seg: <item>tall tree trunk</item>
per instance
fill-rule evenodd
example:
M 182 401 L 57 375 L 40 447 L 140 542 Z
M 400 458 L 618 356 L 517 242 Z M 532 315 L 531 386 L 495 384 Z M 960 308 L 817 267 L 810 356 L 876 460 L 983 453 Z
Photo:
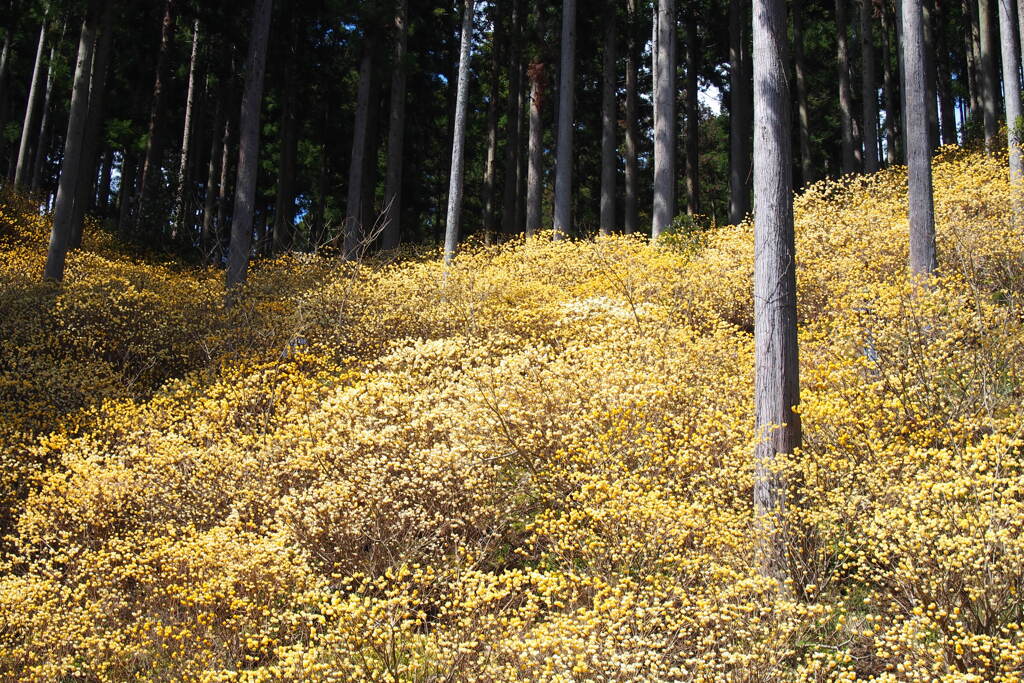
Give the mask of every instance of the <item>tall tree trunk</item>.
M 46 40 L 47 19 L 44 17 L 40 30 L 32 76 L 21 133 L 14 182 L 15 187 L 22 187 L 29 178 L 31 160 L 30 147 L 31 141 L 35 133 L 35 124 L 38 113 L 42 82 L 43 59 Z
M 955 100 L 952 89 L 950 52 L 947 39 L 946 32 L 943 28 L 943 19 L 948 16 L 946 7 L 942 7 L 942 11 L 936 15 L 937 30 L 935 31 L 937 52 L 936 62 L 937 78 L 937 91 L 939 102 L 939 121 L 942 144 L 946 145 L 958 143 L 955 115 Z
M 521 52 L 519 45 L 521 41 L 521 9 L 519 0 L 512 0 L 512 15 L 508 56 L 508 77 L 509 87 L 506 123 L 505 173 L 504 178 L 502 216 L 502 232 L 506 235 L 511 235 L 517 232 L 516 219 L 516 191 L 518 182 L 519 154 L 520 142 L 518 136 L 520 112 L 519 105 L 520 99 L 518 74 Z
M 687 210 L 690 215 L 700 214 L 699 189 L 699 121 L 698 85 L 699 58 L 697 20 L 695 9 L 691 9 L 687 18 L 686 76 L 687 80 L 686 95 L 686 120 L 687 124 L 686 147 L 686 170 Z
M 0 106 L 6 103 L 7 88 L 6 90 L 7 77 L 9 66 L 9 60 L 11 36 L 11 29 L 4 30 L 2 46 L 0 49 Z M 0 126 L 4 123 L 0 118 Z
M 136 229 L 138 229 L 146 214 L 150 209 L 151 200 L 159 183 L 160 169 L 163 153 L 163 123 L 165 112 L 166 83 L 169 76 L 169 51 L 174 29 L 174 16 L 175 0 L 166 0 L 164 14 L 161 26 L 161 36 L 157 60 L 155 77 L 151 100 L 151 106 L 147 129 L 147 147 L 139 180 L 138 201 L 136 207 Z
M 543 181 L 542 156 L 543 152 L 541 110 L 544 87 L 544 64 L 539 62 L 530 63 L 527 73 L 530 86 L 528 167 L 526 213 L 526 234 L 532 236 L 540 227 Z
M 486 244 L 496 240 L 497 211 L 495 206 L 497 181 L 496 164 L 498 141 L 498 109 L 497 102 L 499 95 L 500 76 L 499 65 L 499 51 L 501 44 L 501 23 L 498 22 L 493 33 L 493 42 L 490 61 L 491 79 L 488 97 L 487 116 L 487 148 L 484 175 L 484 212 L 483 221 Z
M 792 409 L 800 402 L 797 333 L 794 225 L 793 220 L 790 127 L 790 94 L 785 69 L 786 16 L 784 0 L 754 0 L 754 121 L 755 268 L 755 413 L 759 441 L 755 449 L 754 501 L 757 530 L 756 544 L 761 574 L 779 579 L 785 574 L 787 553 L 780 517 L 786 502 L 786 481 L 776 466 L 778 454 L 791 454 L 801 446 L 800 416 Z
M 996 28 L 994 19 L 992 15 L 990 0 L 978 0 L 980 45 L 981 83 L 985 144 L 987 149 L 992 150 L 995 144 L 995 139 L 997 134 L 998 122 L 997 90 L 998 86 L 996 55 Z
M 101 165 L 101 172 L 96 193 L 94 197 L 95 206 L 101 213 L 106 214 L 109 207 L 110 195 L 110 188 L 114 163 L 113 154 L 113 150 L 108 146 L 103 150 Z
M 82 25 L 75 69 L 69 118 L 62 165 L 46 262 L 43 277 L 47 280 L 62 281 L 64 274 L 65 260 L 72 236 L 73 227 L 71 223 L 77 185 L 86 181 L 80 177 L 82 168 L 81 158 L 89 110 L 89 99 L 90 81 L 98 20 L 98 0 L 91 0 Z
M 929 127 L 929 141 L 933 150 L 938 149 L 940 142 L 937 91 L 938 80 L 935 50 L 936 44 L 934 33 L 934 0 L 924 0 L 922 4 L 922 17 L 925 45 L 924 63 L 925 67 L 926 98 Z
M 460 47 L 451 163 L 444 248 L 444 261 L 447 266 L 454 259 L 459 237 L 464 177 L 464 146 L 468 100 L 468 81 L 475 8 L 475 0 L 465 0 L 464 10 L 461 28 Z
M 272 0 L 254 0 L 252 21 L 239 126 L 239 151 L 229 253 L 226 276 L 226 286 L 230 290 L 245 281 L 248 268 L 253 230 L 254 204 L 257 180 L 260 133 L 260 118 L 264 84 L 265 63 L 272 7 Z
M 1004 100 L 1008 137 L 1009 163 L 1011 181 L 1018 182 L 1024 177 L 1024 165 L 1022 165 L 1021 134 L 1024 122 L 1021 118 L 1020 59 L 1019 36 L 1014 18 L 1014 0 L 996 0 L 998 7 L 1000 27 Z
M 608 236 L 614 229 L 616 212 L 615 201 L 617 166 L 617 150 L 616 137 L 617 115 L 616 98 L 617 80 L 616 57 L 616 6 L 612 2 L 608 7 L 608 14 L 605 20 L 605 30 L 603 52 L 602 95 L 602 148 L 600 211 L 600 233 Z
M 879 169 L 878 150 L 878 108 L 874 45 L 872 25 L 873 17 L 873 7 L 872 0 L 861 0 L 860 6 L 862 82 L 863 126 L 863 151 L 864 169 L 866 173 L 874 173 Z
M 368 41 L 364 46 L 361 62 L 355 116 L 353 128 L 353 140 L 349 172 L 345 222 L 343 240 L 343 257 L 350 260 L 356 258 L 365 219 L 365 209 L 362 205 L 364 194 L 363 189 L 369 113 L 371 90 L 371 81 L 374 77 L 372 51 Z
M 885 120 L 887 164 L 892 165 L 898 164 L 897 149 L 897 141 L 899 136 L 897 124 L 900 108 L 896 94 L 897 90 L 893 73 L 891 41 L 891 35 L 887 26 L 883 26 L 884 33 L 882 45 L 883 51 L 883 81 L 885 104 Z
M 131 208 L 140 162 L 136 157 L 136 152 L 128 146 L 122 150 L 122 161 L 120 171 L 118 195 L 118 221 L 117 225 L 119 237 L 123 240 L 128 236 L 131 214 Z
M 50 51 L 42 110 L 42 116 L 40 124 L 38 140 L 31 172 L 30 189 L 34 193 L 40 190 L 42 169 L 47 157 L 49 146 L 49 129 L 52 116 L 52 97 L 54 82 L 54 67 L 57 54 L 56 45 L 53 45 Z
M 746 5 L 740 0 L 730 0 L 729 10 L 730 112 L 730 200 L 729 221 L 733 224 L 739 224 L 750 211 L 750 197 L 749 186 L 751 161 L 750 146 L 751 116 L 751 93 L 747 67 L 749 60 L 744 30 Z
M 801 176 L 802 183 L 806 186 L 816 179 L 813 170 L 810 143 L 809 113 L 807 99 L 807 90 L 804 66 L 804 48 L 802 6 L 800 0 L 794 0 L 794 6 L 792 18 L 793 30 L 794 73 L 797 92 L 797 105 Z
M 575 65 L 576 7 L 575 0 L 563 0 L 562 7 L 561 50 L 559 96 L 557 119 L 558 123 L 558 131 L 556 155 L 556 171 L 554 201 L 554 239 L 563 239 L 568 237 L 572 228 L 572 184 L 573 138 L 575 85 Z
M 965 37 L 968 44 L 967 53 L 970 57 L 973 79 L 973 86 L 970 94 L 971 100 L 971 118 L 983 117 L 984 101 L 984 86 L 982 72 L 982 66 L 980 40 L 980 32 L 978 16 L 978 3 L 972 0 L 962 0 L 962 5 L 965 21 L 969 21 L 970 25 Z
M 853 102 L 849 74 L 849 55 L 847 39 L 848 26 L 846 0 L 835 0 L 835 15 L 837 38 L 837 63 L 840 115 L 842 162 L 841 172 L 845 174 L 852 173 L 857 170 L 854 152 L 853 119 Z
M 295 183 L 298 147 L 298 124 L 296 108 L 296 80 L 289 70 L 284 86 L 281 127 L 281 147 L 274 212 L 273 234 L 272 243 L 275 251 L 282 251 L 290 246 L 295 213 Z
M 387 212 L 386 223 L 382 237 L 382 248 L 393 249 L 399 245 L 401 234 L 401 216 L 403 153 L 404 146 L 407 72 L 406 62 L 408 0 L 399 0 L 398 7 L 394 21 L 395 27 L 394 65 L 390 94 L 391 98 L 389 120 L 388 151 L 384 201 Z
M 638 149 L 639 143 L 637 101 L 637 89 L 639 58 L 638 53 L 636 0 L 628 0 L 627 48 L 626 61 L 625 92 L 625 143 L 624 212 L 623 223 L 625 232 L 630 235 L 638 229 Z
M 521 56 L 519 63 L 516 76 L 519 82 L 519 101 L 516 108 L 519 112 L 516 139 L 519 150 L 518 155 L 518 167 L 517 171 L 515 224 L 517 232 L 523 231 L 526 223 L 526 186 L 528 170 L 527 139 L 528 117 L 525 113 L 528 109 L 528 91 L 525 78 L 526 66 Z
M 208 248 L 216 210 L 221 157 L 224 153 L 225 137 L 221 132 L 224 126 L 223 99 L 216 96 L 211 135 L 211 142 L 204 193 L 204 201 L 200 240 L 200 248 L 205 253 Z
M 174 206 L 172 213 L 173 228 L 172 237 L 178 232 L 187 229 L 185 216 L 192 213 L 189 205 L 191 201 L 191 184 L 189 174 L 190 152 L 197 87 L 197 73 L 200 37 L 200 21 L 196 18 L 193 25 L 192 48 L 190 57 L 185 114 L 183 125 L 181 153 L 179 160 L 175 191 Z
M 903 47 L 906 78 L 906 87 L 904 96 L 907 136 L 910 267 L 913 274 L 931 274 L 937 267 L 932 193 L 931 150 L 929 138 L 926 98 L 924 33 L 921 0 L 902 0 Z
M 80 179 L 75 191 L 71 222 L 72 231 L 71 246 L 78 249 L 81 245 L 85 211 L 88 207 L 99 161 L 100 139 L 102 131 L 104 100 L 107 76 L 109 68 L 113 27 L 113 2 L 105 0 L 103 14 L 94 52 L 89 92 L 89 104 L 86 127 L 82 146 Z
M 656 0 L 656 23 L 657 43 L 654 77 L 655 119 L 654 124 L 654 170 L 652 224 L 652 239 L 657 239 L 664 230 L 670 226 L 675 214 L 675 100 L 675 64 L 673 47 L 676 33 L 675 0 Z

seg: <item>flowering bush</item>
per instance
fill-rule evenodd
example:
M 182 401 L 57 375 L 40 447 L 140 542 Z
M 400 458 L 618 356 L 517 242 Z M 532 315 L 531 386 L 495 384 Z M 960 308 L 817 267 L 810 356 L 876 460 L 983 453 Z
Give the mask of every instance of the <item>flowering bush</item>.
M 1004 160 L 947 148 L 934 164 L 941 275 L 929 289 L 908 286 L 904 176 L 900 169 L 814 186 L 796 199 L 805 446 L 783 465 L 791 496 L 786 518 L 791 578 L 781 589 L 757 575 L 753 559 L 752 227 L 717 228 L 692 245 L 652 247 L 630 236 L 569 243 L 533 238 L 466 250 L 447 271 L 436 259 L 358 264 L 290 254 L 257 264 L 239 304 L 225 311 L 219 273 L 126 253 L 93 227 L 60 286 L 40 282 L 47 222 L 13 196 L 0 205 L 0 431 L 4 540 L 0 584 L 0 677 L 22 680 L 388 681 L 839 680 L 1015 681 L 1024 673 L 1024 447 L 1021 382 L 1024 371 L 1024 253 Z

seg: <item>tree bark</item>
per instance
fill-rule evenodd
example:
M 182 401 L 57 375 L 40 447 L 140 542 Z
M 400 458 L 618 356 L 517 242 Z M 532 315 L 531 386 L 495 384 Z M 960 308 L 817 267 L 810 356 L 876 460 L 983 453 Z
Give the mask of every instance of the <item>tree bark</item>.
M 638 165 L 638 156 L 639 136 L 638 132 L 637 89 L 639 58 L 638 53 L 636 0 L 628 0 L 627 47 L 625 85 L 625 165 L 623 212 L 623 221 L 624 231 L 628 234 L 634 233 L 638 228 L 638 182 L 639 178 Z
M 863 140 L 863 150 L 864 172 L 873 173 L 879 169 L 878 148 L 878 108 L 874 45 L 872 25 L 873 17 L 873 7 L 872 0 L 860 0 L 860 30 L 862 70 Z
M 54 82 L 54 66 L 57 54 L 56 46 L 52 46 L 50 51 L 45 90 L 42 108 L 42 116 L 40 124 L 38 140 L 35 151 L 29 187 L 32 193 L 38 192 L 41 185 L 42 168 L 45 163 L 49 146 L 48 140 L 49 136 L 50 120 L 52 116 L 52 97 Z
M 884 33 L 882 46 L 883 50 L 883 83 L 885 103 L 885 120 L 887 164 L 892 165 L 898 164 L 897 147 L 897 141 L 899 137 L 897 122 L 899 116 L 900 108 L 896 93 L 896 87 L 892 67 L 891 40 L 889 28 L 883 25 Z
M 730 200 L 729 221 L 733 224 L 739 224 L 750 211 L 750 193 L 749 188 L 751 164 L 750 143 L 751 119 L 751 94 L 747 66 L 749 59 L 743 26 L 745 22 L 745 4 L 740 0 L 730 0 L 729 17 L 730 46 L 729 51 L 730 71 Z
M 101 172 L 96 193 L 94 199 L 95 205 L 99 211 L 106 214 L 109 206 L 110 196 L 110 187 L 114 162 L 113 155 L 113 151 L 108 145 L 103 151 L 101 165 Z
M 801 444 L 800 416 L 792 409 L 800 402 L 797 336 L 795 254 L 791 175 L 790 98 L 785 66 L 786 17 L 784 0 L 753 0 L 753 28 L 754 114 L 755 274 L 755 414 L 759 441 L 755 449 L 754 499 L 757 535 L 756 544 L 761 574 L 781 580 L 785 574 L 787 551 L 780 517 L 786 502 L 786 480 L 776 467 L 778 454 L 792 454 Z
M 239 153 L 235 189 L 235 198 L 232 216 L 231 238 L 225 283 L 229 291 L 246 280 L 250 255 L 253 227 L 254 204 L 257 179 L 260 137 L 260 118 L 264 84 L 265 63 L 272 6 L 272 0 L 255 0 L 253 7 L 252 24 L 246 68 L 239 127 Z
M 190 57 L 185 114 L 183 125 L 182 143 L 176 182 L 174 206 L 172 213 L 173 231 L 172 235 L 186 229 L 185 214 L 191 212 L 187 205 L 191 200 L 191 184 L 189 174 L 190 151 L 193 127 L 193 117 L 196 99 L 197 83 L 197 73 L 200 37 L 200 21 L 196 18 L 193 25 L 192 48 Z
M 948 15 L 948 8 L 943 5 L 940 11 L 935 14 L 936 29 L 934 33 L 936 40 L 937 55 L 935 59 L 937 75 L 937 91 L 939 102 L 939 124 L 942 144 L 946 145 L 958 143 L 955 116 L 955 100 L 952 89 L 950 53 L 946 32 L 943 28 L 943 21 Z
M 272 242 L 275 251 L 282 251 L 290 246 L 295 213 L 295 185 L 298 145 L 298 132 L 296 80 L 289 69 L 287 73 L 283 91 L 281 130 L 281 147 L 277 181 L 277 191 L 275 200 Z
M 998 7 L 1000 27 L 1004 100 L 1008 139 L 1010 178 L 1013 183 L 1019 182 L 1024 176 L 1024 164 L 1022 166 L 1021 135 L 1024 122 L 1021 118 L 1020 56 L 1019 36 L 1013 14 L 1014 12 L 1013 0 L 996 0 Z
M 444 248 L 444 261 L 447 266 L 453 261 L 459 237 L 464 179 L 464 146 L 468 100 L 468 81 L 475 8 L 475 0 L 465 0 L 461 29 L 460 46 L 453 138 Z
M 985 144 L 990 151 L 994 148 L 998 125 L 997 89 L 998 85 L 995 49 L 996 49 L 995 23 L 992 16 L 990 0 L 978 0 L 979 14 L 980 53 L 982 102 Z
M 407 69 L 406 65 L 408 0 L 399 0 L 395 21 L 394 70 L 392 74 L 388 143 L 388 155 L 385 186 L 385 207 L 387 211 L 386 223 L 382 237 L 382 245 L 384 249 L 393 249 L 399 245 L 401 234 L 401 214 L 403 158 L 405 126 L 406 94 Z
M 544 64 L 535 61 L 528 67 L 527 74 L 530 85 L 528 168 L 527 177 L 526 224 L 526 234 L 532 236 L 539 230 L 540 224 L 543 183 L 542 154 L 543 150 L 542 135 L 541 110 L 544 87 Z
M 221 172 L 216 201 L 217 211 L 214 233 L 218 244 L 222 244 L 226 229 L 228 218 L 228 202 L 231 195 L 229 183 L 231 175 L 231 160 L 234 156 L 232 148 L 234 140 L 235 131 L 232 125 L 232 118 L 229 114 L 225 121 L 223 144 L 223 153 L 221 161 Z
M 164 14 L 161 27 L 161 38 L 157 60 L 155 80 L 151 100 L 151 107 L 147 129 L 147 146 L 139 181 L 138 202 L 136 208 L 136 228 L 138 228 L 149 210 L 151 201 L 158 179 L 163 153 L 163 123 L 165 112 L 166 83 L 169 76 L 169 51 L 174 29 L 174 16 L 175 0 L 166 0 Z
M 219 183 L 220 165 L 221 158 L 224 154 L 225 134 L 220 133 L 224 127 L 224 119 L 222 98 L 218 96 L 215 100 L 215 108 L 211 133 L 211 141 L 204 194 L 203 216 L 200 239 L 201 250 L 205 253 L 208 248 L 216 210 Z
M 983 115 L 984 100 L 980 43 L 980 34 L 978 18 L 978 3 L 971 0 L 962 0 L 962 6 L 965 20 L 969 21 L 969 29 L 966 33 L 967 48 L 966 52 L 970 59 L 970 75 L 972 82 L 970 94 L 971 102 L 971 118 L 976 118 Z
M 31 161 L 30 147 L 31 141 L 35 133 L 35 124 L 39 106 L 39 98 L 42 85 L 42 76 L 43 60 L 46 37 L 47 20 L 45 16 L 40 29 L 31 81 L 20 139 L 14 181 L 15 187 L 22 187 L 29 178 Z
M 933 29 L 934 21 L 934 0 L 924 0 L 922 4 L 922 18 L 924 37 L 924 56 L 927 112 L 929 125 L 929 142 L 934 152 L 940 144 L 940 130 L 939 125 L 937 92 L 938 78 L 935 51 L 936 43 Z
M 902 0 L 903 47 L 906 78 L 906 87 L 904 95 L 904 111 L 906 115 L 906 133 L 907 137 L 910 264 L 911 271 L 916 275 L 932 273 L 937 268 L 932 192 L 931 153 L 926 102 L 925 51 L 921 0 Z
M 518 181 L 519 155 L 520 142 L 518 136 L 520 112 L 520 84 L 518 73 L 521 54 L 519 45 L 521 41 L 521 14 L 519 0 L 512 0 L 512 15 L 508 57 L 508 77 L 509 89 L 507 107 L 507 119 L 505 158 L 505 169 L 502 206 L 502 232 L 506 235 L 512 235 L 517 231 L 516 220 L 516 192 Z
M 797 92 L 798 128 L 800 156 L 801 178 L 803 185 L 808 185 L 816 179 L 813 170 L 810 144 L 809 117 L 807 98 L 807 90 L 804 66 L 804 50 L 802 5 L 799 0 L 794 0 L 794 9 L 792 18 L 794 47 L 794 73 Z
M 842 163 L 841 172 L 847 174 L 857 171 L 854 149 L 853 124 L 853 104 L 849 73 L 849 55 L 847 39 L 847 32 L 848 28 L 846 4 L 848 0 L 835 0 L 835 7 L 837 39 L 836 43 L 841 135 Z
M 86 181 L 81 177 L 81 158 L 89 110 L 89 94 L 94 48 L 96 42 L 98 5 L 97 0 L 92 0 L 86 13 L 80 35 L 64 153 L 54 212 L 53 222 L 43 277 L 47 280 L 63 281 L 66 255 L 72 236 L 72 214 L 78 183 Z
M 599 228 L 602 235 L 610 235 L 614 229 L 616 213 L 615 201 L 617 166 L 617 152 L 616 135 L 617 113 L 616 98 L 617 80 L 616 57 L 616 8 L 614 3 L 609 5 L 606 19 L 603 51 L 602 96 L 602 122 L 600 218 Z
M 563 0 L 562 9 L 560 80 L 559 85 L 558 130 L 556 157 L 556 171 L 554 201 L 554 239 L 564 239 L 568 237 L 572 228 L 572 185 L 573 139 L 575 86 L 575 65 L 576 7 L 575 0 Z
M 343 239 L 343 257 L 349 260 L 356 259 L 365 219 L 365 207 L 362 206 L 365 165 L 365 157 L 367 153 L 367 141 L 368 123 L 371 89 L 371 81 L 374 77 L 373 68 L 372 50 L 368 40 L 363 48 L 357 94 L 356 109 L 353 127 L 353 140 L 349 172 L 346 211 Z
M 654 125 L 654 170 L 652 224 L 652 239 L 657 239 L 663 231 L 670 226 L 675 214 L 675 104 L 676 100 L 674 46 L 676 27 L 675 0 L 656 0 L 656 22 L 657 44 L 654 77 L 655 120 Z
M 686 157 L 687 210 L 689 215 L 695 215 L 701 212 L 699 197 L 699 128 L 700 117 L 698 97 L 698 77 L 700 53 L 698 47 L 697 17 L 694 9 L 690 9 L 687 19 L 686 76 L 687 80 L 686 93 L 686 114 L 687 132 L 685 145 Z

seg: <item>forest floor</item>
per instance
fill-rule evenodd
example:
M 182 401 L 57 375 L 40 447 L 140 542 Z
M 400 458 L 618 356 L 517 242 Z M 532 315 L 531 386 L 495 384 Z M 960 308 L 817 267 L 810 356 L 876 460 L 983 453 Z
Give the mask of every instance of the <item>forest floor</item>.
M 935 183 L 941 277 L 929 290 L 908 285 L 905 178 L 899 170 L 816 186 L 796 199 L 804 450 L 782 464 L 791 489 L 786 521 L 791 578 L 781 589 L 759 576 L 753 562 L 752 229 L 749 224 L 672 237 L 656 248 L 629 237 L 555 243 L 539 238 L 465 250 L 447 274 L 435 257 L 355 265 L 327 258 L 291 254 L 256 264 L 240 304 L 225 311 L 221 272 L 128 254 L 97 229 L 70 258 L 63 286 L 40 282 L 49 223 L 14 197 L 0 204 L 0 523 L 0 678 L 7 680 L 665 681 L 676 680 L 1019 680 L 1024 670 L 1024 395 L 1024 246 L 1003 160 L 953 149 L 935 160 Z

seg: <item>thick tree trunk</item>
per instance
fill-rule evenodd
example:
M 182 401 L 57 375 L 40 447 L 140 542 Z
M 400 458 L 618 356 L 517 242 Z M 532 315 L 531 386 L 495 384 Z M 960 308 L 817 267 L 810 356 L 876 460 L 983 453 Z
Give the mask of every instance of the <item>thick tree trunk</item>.
M 841 173 L 846 174 L 858 171 L 854 152 L 853 121 L 853 102 L 849 74 L 849 55 L 847 37 L 848 26 L 847 17 L 847 0 L 835 0 L 835 15 L 837 38 L 836 42 L 840 116 L 842 160 Z
M 757 534 L 756 545 L 761 573 L 780 580 L 785 575 L 787 552 L 781 518 L 786 501 L 786 481 L 776 466 L 778 454 L 792 454 L 801 444 L 800 416 L 792 409 L 800 402 L 797 336 L 795 254 L 791 174 L 790 97 L 785 68 L 786 17 L 784 0 L 754 0 L 754 125 L 755 267 L 755 413 L 759 441 L 755 450 L 754 498 Z
M 745 17 L 745 4 L 740 0 L 730 0 L 729 17 L 730 46 L 729 51 L 730 71 L 730 200 L 729 221 L 733 224 L 739 224 L 750 212 L 750 192 L 749 188 L 751 163 L 750 144 L 751 118 L 751 96 L 749 74 L 747 68 L 749 61 L 744 29 Z
M 530 86 L 528 168 L 526 210 L 526 233 L 532 237 L 540 228 L 543 181 L 542 156 L 543 149 L 541 113 L 544 85 L 544 64 L 535 62 L 529 65 L 527 73 Z
M 353 127 L 353 140 L 349 172 L 346 211 L 343 239 L 343 257 L 350 260 L 356 259 L 366 216 L 366 209 L 362 205 L 364 194 L 363 189 L 365 166 L 365 157 L 367 153 L 367 140 L 369 111 L 371 92 L 371 81 L 374 77 L 371 45 L 365 44 L 363 50 L 357 94 L 356 109 Z
M 147 129 L 147 146 L 139 181 L 139 197 L 136 208 L 136 229 L 140 225 L 150 208 L 151 200 L 159 183 L 160 169 L 163 153 L 163 134 L 165 111 L 166 84 L 169 76 L 169 59 L 170 45 L 174 30 L 174 16 L 175 0 L 166 0 L 165 9 L 161 27 L 161 37 L 157 60 L 155 80 L 151 100 L 151 107 Z
M 193 25 L 192 47 L 190 59 L 185 114 L 183 125 L 181 150 L 176 181 L 174 205 L 172 213 L 173 229 L 172 236 L 181 231 L 191 228 L 191 222 L 186 220 L 186 215 L 191 215 L 193 212 L 190 206 L 192 200 L 191 185 L 189 173 L 190 155 L 192 141 L 193 121 L 197 88 L 197 76 L 200 36 L 200 22 L 196 18 Z
M 637 42 L 637 21 L 636 0 L 628 0 L 627 47 L 625 85 L 625 161 L 623 220 L 624 230 L 627 234 L 633 234 L 638 228 L 638 184 L 639 180 L 638 159 L 639 135 L 638 131 L 637 88 L 639 60 Z
M 91 197 L 99 159 L 100 141 L 102 131 L 104 100 L 111 50 L 114 4 L 107 0 L 104 7 L 102 21 L 94 50 L 89 92 L 89 106 L 81 156 L 80 180 L 76 188 L 71 221 L 72 230 L 71 247 L 76 248 L 81 246 L 84 218 Z
M 554 198 L 554 239 L 563 239 L 568 237 L 572 229 L 572 183 L 575 74 L 576 0 L 563 0 L 562 10 L 560 79 L 559 83 L 558 130 L 556 157 L 556 172 Z
M 676 30 L 675 0 L 656 0 L 656 21 L 657 43 L 654 77 L 655 120 L 654 125 L 654 170 L 652 224 L 652 239 L 657 239 L 663 231 L 669 227 L 675 215 L 675 105 L 676 99 L 674 45 Z
M 386 223 L 382 237 L 382 245 L 384 249 L 392 249 L 398 247 L 401 236 L 401 213 L 403 158 L 405 124 L 407 67 L 406 69 L 407 23 L 408 0 L 399 0 L 395 20 L 394 70 L 392 74 L 387 160 L 384 201 L 387 212 Z
M 685 145 L 686 159 L 687 212 L 692 216 L 700 213 L 699 188 L 699 115 L 698 93 L 699 49 L 698 43 L 697 17 L 692 8 L 687 18 L 686 76 L 687 80 L 686 93 L 686 118 L 687 132 Z
M 897 148 L 897 141 L 899 137 L 897 122 L 899 115 L 900 108 L 896 93 L 895 77 L 893 76 L 890 30 L 883 25 L 884 33 L 882 46 L 883 50 L 883 66 L 884 70 L 883 81 L 885 104 L 885 120 L 887 164 L 892 165 L 898 164 Z
M 40 189 L 42 170 L 46 160 L 49 148 L 50 121 L 52 117 L 52 97 L 54 82 L 54 66 L 57 54 L 56 46 L 52 46 L 50 51 L 46 82 L 38 140 L 36 147 L 29 186 L 33 194 Z
M 860 0 L 860 32 L 862 71 L 863 137 L 863 150 L 864 172 L 873 173 L 879 169 L 878 148 L 878 108 L 874 45 L 872 25 L 873 19 L 873 7 L 872 0 Z
M 801 178 L 803 184 L 808 185 L 816 179 L 813 170 L 810 143 L 809 113 L 807 99 L 807 90 L 804 66 L 803 22 L 802 13 L 802 5 L 799 0 L 794 0 L 794 7 L 792 19 L 794 44 L 793 48 L 794 60 L 794 72 L 797 94 L 798 131 L 800 156 Z
M 464 147 L 468 98 L 469 63 L 471 52 L 475 7 L 475 0 L 465 0 L 461 31 L 454 126 L 444 248 L 444 261 L 446 265 L 451 263 L 454 258 L 459 238 L 464 178 Z
M 926 101 L 925 54 L 924 35 L 921 0 L 902 0 L 903 47 L 906 78 L 906 87 L 904 95 L 907 137 L 910 268 L 914 274 L 930 274 L 937 268 L 932 191 L 931 154 Z
M 521 41 L 521 13 L 518 0 L 513 0 L 510 37 L 508 55 L 509 61 L 507 74 L 509 85 L 507 108 L 506 128 L 505 168 L 502 207 L 502 232 L 506 235 L 511 235 L 517 232 L 516 219 L 516 190 L 518 182 L 519 154 L 520 142 L 518 136 L 520 112 L 520 83 L 518 74 L 521 52 L 519 45 Z
M 46 262 L 43 277 L 48 280 L 61 281 L 64 275 L 65 260 L 72 236 L 73 228 L 71 224 L 77 185 L 86 181 L 81 176 L 83 147 L 89 110 L 89 95 L 94 46 L 96 42 L 98 5 L 97 0 L 91 1 L 83 22 L 78 49 L 64 153 Z
M 1004 102 L 1008 136 L 1009 164 L 1011 181 L 1018 182 L 1024 177 L 1024 168 L 1021 151 L 1021 134 L 1024 122 L 1021 118 L 1020 59 L 1019 36 L 1014 18 L 1014 0 L 996 0 L 998 7 L 1000 27 Z
M 30 147 L 31 141 L 35 134 L 35 124 L 39 108 L 39 100 L 43 85 L 42 80 L 43 60 L 46 37 L 47 20 L 45 16 L 40 30 L 31 81 L 20 139 L 14 181 L 15 187 L 22 187 L 29 179 L 31 160 Z
M 987 149 L 992 150 L 994 146 L 998 128 L 998 95 L 997 91 L 998 85 L 996 55 L 996 28 L 994 19 L 992 15 L 990 0 L 978 0 L 979 16 L 980 51 L 982 103 L 985 143 Z
M 617 149 L 616 138 L 617 116 L 616 96 L 617 82 L 616 55 L 616 7 L 612 3 L 608 8 L 608 14 L 605 20 L 605 30 L 603 52 L 602 95 L 602 137 L 600 213 L 600 234 L 609 235 L 614 230 L 616 215 L 615 199 L 617 167 Z
M 263 95 L 265 64 L 272 5 L 272 0 L 255 0 L 253 7 L 252 24 L 246 68 L 239 127 L 239 152 L 229 254 L 226 276 L 226 286 L 230 290 L 245 281 L 250 255 L 253 226 L 254 205 L 258 167 L 261 104 Z

